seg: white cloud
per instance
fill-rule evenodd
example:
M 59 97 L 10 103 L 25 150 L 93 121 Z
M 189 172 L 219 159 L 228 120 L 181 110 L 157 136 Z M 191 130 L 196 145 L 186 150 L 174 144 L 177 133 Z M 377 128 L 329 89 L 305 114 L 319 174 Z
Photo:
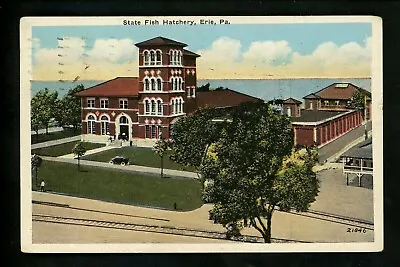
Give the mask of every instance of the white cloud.
M 287 59 L 290 54 L 292 50 L 287 41 L 281 40 L 283 41 L 257 41 L 252 43 L 247 51 L 243 53 L 243 60 L 249 62 L 257 63 L 260 64 L 275 65 Z
M 106 60 L 112 62 L 123 61 L 127 61 L 132 60 L 137 57 L 138 50 L 131 39 L 97 39 L 94 44 L 93 48 L 87 53 L 90 59 L 94 61 L 99 61 Z
M 67 80 L 71 80 L 78 76 L 82 79 L 104 79 L 113 78 L 116 76 L 134 76 L 137 72 L 137 49 L 134 45 L 133 40 L 127 38 L 123 39 L 97 39 L 94 43 L 92 48 L 87 49 L 87 45 L 84 39 L 77 37 L 65 37 L 57 42 L 57 48 L 38 48 L 34 55 L 34 72 L 33 70 L 34 79 L 43 80 L 49 79 L 54 80 L 62 79 Z
M 339 46 L 333 42 L 325 42 L 316 47 L 314 51 L 309 54 L 302 54 L 293 50 L 289 43 L 284 40 L 277 41 L 265 40 L 256 41 L 250 44 L 247 50 L 240 52 L 241 45 L 240 41 L 226 37 L 215 40 L 209 49 L 197 51 L 201 56 L 198 62 L 199 74 L 199 78 L 265 78 L 310 77 L 366 77 L 371 75 L 370 71 L 371 65 L 371 37 L 367 38 L 362 46 L 355 42 L 350 42 Z

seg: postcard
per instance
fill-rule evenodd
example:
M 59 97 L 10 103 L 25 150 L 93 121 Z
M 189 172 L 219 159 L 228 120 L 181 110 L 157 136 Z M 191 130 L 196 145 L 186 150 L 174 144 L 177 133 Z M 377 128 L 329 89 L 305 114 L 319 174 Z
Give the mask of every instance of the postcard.
M 383 142 L 382 19 L 370 16 L 141 17 L 25 17 L 20 20 L 21 186 L 21 251 L 30 253 L 57 252 L 130 253 L 153 252 L 371 252 L 383 250 Z

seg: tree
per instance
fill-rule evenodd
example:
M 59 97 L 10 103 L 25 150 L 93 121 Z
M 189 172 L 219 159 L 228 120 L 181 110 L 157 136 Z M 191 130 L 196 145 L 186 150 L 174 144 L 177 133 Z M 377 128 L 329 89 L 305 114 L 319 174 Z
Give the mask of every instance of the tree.
M 217 140 L 220 136 L 220 132 L 223 126 L 222 123 L 213 121 L 213 119 L 223 117 L 227 115 L 227 111 L 220 109 L 209 109 L 207 108 L 198 110 L 194 113 L 181 118 L 172 125 L 170 146 L 173 152 L 170 158 L 176 162 L 185 166 L 189 166 L 194 167 L 200 179 L 199 172 L 209 146 Z
M 205 92 L 210 91 L 210 83 L 208 83 L 199 87 L 197 87 L 196 91 L 199 92 Z
M 42 163 L 42 158 L 39 156 L 35 154 L 31 157 L 31 167 L 32 169 L 35 173 L 35 182 L 36 186 L 40 186 L 38 184 L 38 170 L 40 167 Z
M 243 220 L 250 220 L 250 225 L 259 231 L 267 243 L 271 242 L 271 228 L 272 216 L 275 209 L 303 211 L 307 209 L 318 193 L 318 182 L 312 168 L 316 158 L 313 150 L 309 149 L 302 152 L 292 150 L 293 144 L 290 122 L 287 117 L 281 115 L 267 104 L 261 103 L 245 103 L 231 111 L 232 122 L 228 123 L 222 123 L 223 127 L 215 134 L 220 136 L 214 138 L 210 145 L 206 146 L 207 151 L 200 165 L 200 172 L 204 181 L 206 181 L 203 192 L 203 200 L 208 203 L 212 203 L 213 207 L 210 211 L 210 220 L 223 225 L 229 235 L 237 233 L 241 229 Z M 182 125 L 181 130 L 190 135 L 192 131 L 191 125 L 186 124 L 187 128 Z M 208 124 L 204 124 L 203 132 L 207 131 Z M 176 147 L 179 140 L 174 140 Z M 197 137 L 191 141 L 201 139 Z
M 350 108 L 364 110 L 365 108 L 365 101 L 366 95 L 360 91 L 358 90 L 354 92 L 351 98 L 349 105 Z
M 165 153 L 166 153 L 170 146 L 169 143 L 169 141 L 164 139 L 161 134 L 159 141 L 158 139 L 153 148 L 153 149 L 158 156 L 159 156 L 161 160 L 160 171 L 160 177 L 163 178 L 163 169 L 164 171 L 163 162 Z
M 57 107 L 56 120 L 62 124 L 60 125 L 73 125 L 75 131 L 77 130 L 81 122 L 81 102 L 80 98 L 75 95 L 78 92 L 84 90 L 84 86 L 81 84 L 73 88 L 69 89 L 68 93 L 62 98 Z
M 48 129 L 50 120 L 55 117 L 58 98 L 58 91 L 50 92 L 48 88 L 46 88 L 36 93 L 36 95 L 32 98 L 31 103 L 31 123 L 38 136 L 38 127 L 44 127 L 46 130 L 46 134 L 48 134 Z
M 85 154 L 87 150 L 83 144 L 83 142 L 78 142 L 74 147 L 72 150 L 72 152 L 76 157 L 77 155 L 78 165 L 78 170 L 80 170 L 80 158 Z

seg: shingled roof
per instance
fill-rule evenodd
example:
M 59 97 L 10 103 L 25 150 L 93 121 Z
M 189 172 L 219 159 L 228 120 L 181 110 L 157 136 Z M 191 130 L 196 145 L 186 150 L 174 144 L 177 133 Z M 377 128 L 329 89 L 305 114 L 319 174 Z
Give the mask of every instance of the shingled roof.
M 225 89 L 221 90 L 215 90 L 203 92 L 197 92 L 196 96 L 197 108 L 220 108 L 237 106 L 244 102 L 264 102 L 264 100 L 241 93 L 230 89 Z
M 163 37 L 159 36 L 145 41 L 134 44 L 138 47 L 149 46 L 155 46 L 170 45 L 175 46 L 186 47 L 187 45 L 187 44 L 170 39 Z
M 78 96 L 94 96 L 92 97 L 99 96 L 109 97 L 116 96 L 137 96 L 139 91 L 139 82 L 138 77 L 117 77 L 113 79 L 99 84 L 82 91 L 75 94 Z
M 367 138 L 369 139 L 365 140 L 359 144 L 358 144 L 354 146 L 344 153 L 341 157 L 361 158 L 364 159 L 372 159 L 372 138 Z
M 370 92 L 351 83 L 334 83 L 314 93 L 308 95 L 303 98 L 306 99 L 320 98 L 325 99 L 331 99 L 346 100 L 350 100 L 355 92 L 358 91 L 366 95 L 366 96 L 371 97 L 371 93 Z

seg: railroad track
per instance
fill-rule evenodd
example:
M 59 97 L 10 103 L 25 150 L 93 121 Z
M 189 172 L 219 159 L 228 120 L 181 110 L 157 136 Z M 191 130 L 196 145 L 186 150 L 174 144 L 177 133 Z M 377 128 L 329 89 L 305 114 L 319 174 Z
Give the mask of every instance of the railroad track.
M 211 231 L 187 228 L 179 227 L 165 226 L 131 223 L 127 223 L 112 221 L 92 219 L 87 219 L 71 217 L 58 216 L 38 214 L 33 214 L 32 220 L 38 222 L 43 222 L 61 224 L 76 225 L 92 227 L 99 227 L 104 228 L 125 230 L 134 231 L 140 231 L 175 235 L 195 237 L 214 239 L 222 239 L 226 240 L 225 232 L 219 231 Z M 236 241 L 250 243 L 263 243 L 264 241 L 261 237 L 248 235 L 243 235 L 243 236 L 232 241 Z M 307 242 L 287 239 L 271 238 L 272 243 L 309 243 Z

